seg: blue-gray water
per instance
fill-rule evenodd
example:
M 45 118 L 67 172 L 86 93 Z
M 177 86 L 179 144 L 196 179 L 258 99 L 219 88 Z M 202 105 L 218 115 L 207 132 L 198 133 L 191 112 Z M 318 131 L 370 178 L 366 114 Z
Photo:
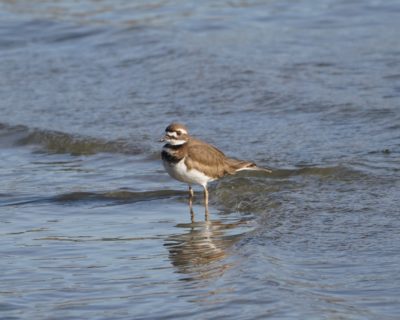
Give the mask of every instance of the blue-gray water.
M 396 0 L 344 1 L 340 0 L 202 1 L 90 1 L 11 1 L 1 0 L 0 11 L 0 319 L 399 319 L 400 307 L 400 2 Z M 195 205 L 196 223 L 190 223 L 186 186 L 167 177 L 159 158 L 159 139 L 167 125 L 175 119 L 185 123 L 196 136 L 217 145 L 229 155 L 254 161 L 275 171 L 272 175 L 244 173 L 215 182 L 210 187 L 210 223 L 204 222 L 200 188 Z

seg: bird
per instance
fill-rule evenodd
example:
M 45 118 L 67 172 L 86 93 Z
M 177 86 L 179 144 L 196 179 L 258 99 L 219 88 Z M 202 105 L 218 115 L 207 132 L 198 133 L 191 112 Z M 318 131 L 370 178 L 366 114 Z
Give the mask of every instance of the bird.
M 233 175 L 243 170 L 260 171 L 271 173 L 272 171 L 268 169 L 259 167 L 253 162 L 235 159 L 228 157 L 216 147 L 201 140 L 195 138 L 190 135 L 186 126 L 180 123 L 173 122 L 165 130 L 165 134 L 160 140 L 160 142 L 165 142 L 161 152 L 161 156 L 164 168 L 171 177 L 177 180 L 188 184 L 189 188 L 189 206 L 193 223 L 194 213 L 192 208 L 194 195 L 192 184 L 203 186 L 204 194 L 205 217 L 208 221 L 209 211 L 208 207 L 209 195 L 207 187 L 209 182 L 214 181 L 228 175 Z

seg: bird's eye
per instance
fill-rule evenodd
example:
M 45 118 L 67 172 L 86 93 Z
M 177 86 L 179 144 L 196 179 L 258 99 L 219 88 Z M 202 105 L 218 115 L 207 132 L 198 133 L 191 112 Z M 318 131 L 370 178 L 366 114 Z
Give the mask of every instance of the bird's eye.
M 177 131 L 177 135 L 179 136 L 183 133 L 181 131 Z

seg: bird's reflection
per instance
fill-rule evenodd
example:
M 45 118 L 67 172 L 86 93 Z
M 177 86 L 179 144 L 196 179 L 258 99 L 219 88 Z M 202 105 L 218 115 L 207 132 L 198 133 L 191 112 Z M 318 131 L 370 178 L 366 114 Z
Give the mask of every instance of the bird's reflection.
M 169 257 L 174 267 L 181 273 L 189 275 L 188 280 L 193 279 L 206 279 L 221 275 L 224 271 L 230 267 L 230 263 L 225 259 L 228 255 L 228 248 L 240 239 L 244 231 L 240 232 L 229 232 L 233 234 L 227 234 L 228 230 L 236 229 L 246 224 L 246 220 L 242 220 L 232 223 L 224 223 L 220 221 L 213 221 L 209 220 L 204 222 L 199 222 L 187 224 L 179 224 L 176 226 L 187 230 L 186 233 L 173 235 L 166 239 L 165 245 L 169 251 Z

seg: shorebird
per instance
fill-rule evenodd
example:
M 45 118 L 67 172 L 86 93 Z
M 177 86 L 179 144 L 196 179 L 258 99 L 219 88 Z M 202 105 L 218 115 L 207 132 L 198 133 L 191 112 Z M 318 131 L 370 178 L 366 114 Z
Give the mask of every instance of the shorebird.
M 232 175 L 242 170 L 262 171 L 270 173 L 273 171 L 267 169 L 258 167 L 255 163 L 247 161 L 239 160 L 227 157 L 224 153 L 212 145 L 190 136 L 188 130 L 183 124 L 177 123 L 171 123 L 165 130 L 165 135 L 159 142 L 165 142 L 161 154 L 164 166 L 169 175 L 176 180 L 189 184 L 189 206 L 193 222 L 194 215 L 192 207 L 194 194 L 192 187 L 194 183 L 202 186 L 204 190 L 204 200 L 206 221 L 208 219 L 208 200 L 209 196 L 207 186 L 208 182 L 213 181 L 228 175 Z

